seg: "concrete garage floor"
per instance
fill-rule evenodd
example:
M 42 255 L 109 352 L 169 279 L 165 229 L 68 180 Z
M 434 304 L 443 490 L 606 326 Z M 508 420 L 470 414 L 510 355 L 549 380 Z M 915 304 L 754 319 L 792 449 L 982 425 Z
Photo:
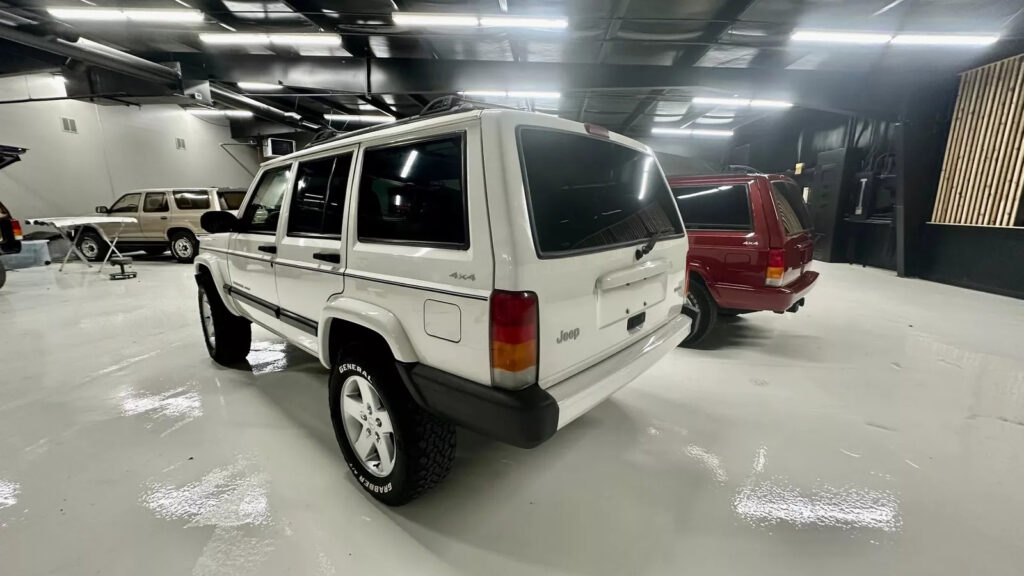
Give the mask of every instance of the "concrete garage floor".
M 842 265 L 819 265 L 823 279 L 799 315 L 754 314 L 723 323 L 702 351 L 677 349 L 638 381 L 534 451 L 522 451 L 460 431 L 457 467 L 442 487 L 403 509 L 384 509 L 362 493 L 347 473 L 329 423 L 325 372 L 316 361 L 259 329 L 247 372 L 213 365 L 202 345 L 190 268 L 169 262 L 139 262 L 137 280 L 113 282 L 73 265 L 62 275 L 53 267 L 11 273 L 0 299 L 0 572 L 4 574 L 710 574 L 1019 574 L 1024 561 L 1024 353 L 1024 302 Z

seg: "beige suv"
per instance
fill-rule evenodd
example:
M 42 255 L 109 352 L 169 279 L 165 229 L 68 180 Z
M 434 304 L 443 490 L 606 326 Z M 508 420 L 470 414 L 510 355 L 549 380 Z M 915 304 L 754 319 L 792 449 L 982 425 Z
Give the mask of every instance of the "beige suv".
M 101 206 L 96 208 L 96 213 L 135 217 L 138 223 L 121 225 L 117 224 L 102 224 L 98 225 L 109 239 L 117 236 L 117 249 L 123 253 L 134 251 L 143 251 L 152 256 L 161 255 L 169 249 L 179 262 L 188 263 L 193 261 L 198 249 L 197 233 L 201 233 L 200 218 L 206 211 L 236 211 L 247 193 L 244 189 L 226 188 L 176 188 L 172 189 L 150 189 L 133 191 L 123 195 L 111 207 Z M 94 227 L 87 227 L 79 233 L 78 247 L 88 259 L 95 261 L 103 260 L 108 250 L 108 243 Z

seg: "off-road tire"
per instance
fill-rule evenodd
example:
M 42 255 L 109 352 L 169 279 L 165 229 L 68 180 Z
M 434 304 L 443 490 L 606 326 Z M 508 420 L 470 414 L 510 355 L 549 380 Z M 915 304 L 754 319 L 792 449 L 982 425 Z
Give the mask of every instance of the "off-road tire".
M 170 244 L 170 251 L 179 263 L 192 263 L 197 253 L 199 244 L 197 239 L 192 232 L 183 230 L 175 232 L 169 236 Z M 187 250 L 182 248 L 182 243 L 187 243 L 189 247 Z
M 695 316 L 685 307 L 683 313 L 690 316 L 693 321 L 690 333 L 679 346 L 686 347 L 693 347 L 702 341 L 713 328 L 716 322 L 718 314 L 718 308 L 717 304 L 706 287 L 701 282 L 690 282 L 689 287 L 689 294 L 699 311 Z
M 227 366 L 234 366 L 243 362 L 249 353 L 251 346 L 251 322 L 230 312 L 223 303 L 211 280 L 205 278 L 198 283 L 198 301 L 201 327 L 205 343 L 210 357 L 219 364 Z M 210 337 L 204 311 L 204 296 L 207 300 L 215 338 Z
M 455 458 L 456 434 L 454 425 L 428 413 L 414 401 L 403 384 L 391 355 L 360 342 L 342 346 L 332 368 L 329 383 L 329 397 L 332 421 L 339 447 L 357 483 L 374 498 L 389 506 L 400 506 L 416 498 L 439 483 L 448 475 Z M 356 454 L 348 438 L 343 418 L 342 397 L 344 383 L 352 376 L 362 376 L 373 386 L 390 418 L 394 430 L 395 462 L 389 474 L 381 478 L 371 473 Z
M 110 250 L 110 246 L 102 237 L 99 233 L 91 229 L 87 228 L 80 231 L 76 240 L 78 248 L 89 262 L 94 262 L 103 261 Z

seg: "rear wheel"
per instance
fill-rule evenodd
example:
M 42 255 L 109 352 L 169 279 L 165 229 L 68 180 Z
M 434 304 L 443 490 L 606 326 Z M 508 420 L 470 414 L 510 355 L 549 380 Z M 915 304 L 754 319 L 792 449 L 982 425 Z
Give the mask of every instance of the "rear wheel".
M 0 287 L 1 289 L 4 285 L 6 281 L 6 271 L 2 263 L 0 263 Z
M 692 320 L 690 333 L 679 346 L 691 347 L 703 340 L 712 329 L 718 316 L 718 307 L 707 288 L 701 282 L 691 282 L 683 310 Z
M 170 242 L 171 252 L 180 263 L 192 263 L 195 257 L 198 246 L 198 242 L 194 234 L 188 231 L 180 231 L 173 233 L 170 237 Z
M 201 323 L 205 343 L 210 357 L 220 364 L 229 366 L 241 363 L 249 353 L 251 345 L 251 323 L 246 319 L 233 315 L 224 305 L 215 289 L 210 286 L 210 281 L 206 280 L 200 283 L 198 290 L 198 300 Z
M 344 345 L 332 368 L 329 385 L 329 397 L 332 421 L 338 443 L 351 472 L 362 488 L 384 504 L 395 506 L 404 504 L 441 482 L 450 471 L 455 456 L 455 427 L 450 423 L 439 419 L 426 412 L 410 397 L 389 355 L 360 344 Z
M 87 260 L 94 262 L 103 260 L 106 256 L 110 248 L 108 243 L 95 231 L 91 229 L 86 229 L 79 232 L 78 247 Z

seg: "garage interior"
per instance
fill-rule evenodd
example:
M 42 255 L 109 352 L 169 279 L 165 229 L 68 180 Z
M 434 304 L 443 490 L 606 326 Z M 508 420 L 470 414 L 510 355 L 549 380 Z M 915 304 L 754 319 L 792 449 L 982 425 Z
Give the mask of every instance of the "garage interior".
M 0 293 L 0 569 L 3 574 L 366 574 L 558 574 L 793 573 L 1014 574 L 1023 563 L 1024 353 L 1024 7 L 1016 0 L 557 0 L 335 1 L 321 0 L 0 0 L 0 145 L 21 148 L 20 160 L 0 169 L 0 202 L 24 227 L 23 253 L 0 256 L 8 272 Z M 783 173 L 800 187 L 812 222 L 817 286 L 798 313 L 724 316 L 700 345 L 676 349 L 631 384 L 535 449 L 521 450 L 459 428 L 456 465 L 443 485 L 402 508 L 387 508 L 360 491 L 339 452 L 327 405 L 327 369 L 270 331 L 255 328 L 246 369 L 219 367 L 203 352 L 193 267 L 162 254 L 125 253 L 137 278 L 111 280 L 112 265 L 87 267 L 50 229 L 26 221 L 90 215 L 136 189 L 248 188 L 263 161 L 346 132 L 416 116 L 431 102 L 447 96 L 547 114 L 617 132 L 650 146 L 667 177 L 719 173 Z

